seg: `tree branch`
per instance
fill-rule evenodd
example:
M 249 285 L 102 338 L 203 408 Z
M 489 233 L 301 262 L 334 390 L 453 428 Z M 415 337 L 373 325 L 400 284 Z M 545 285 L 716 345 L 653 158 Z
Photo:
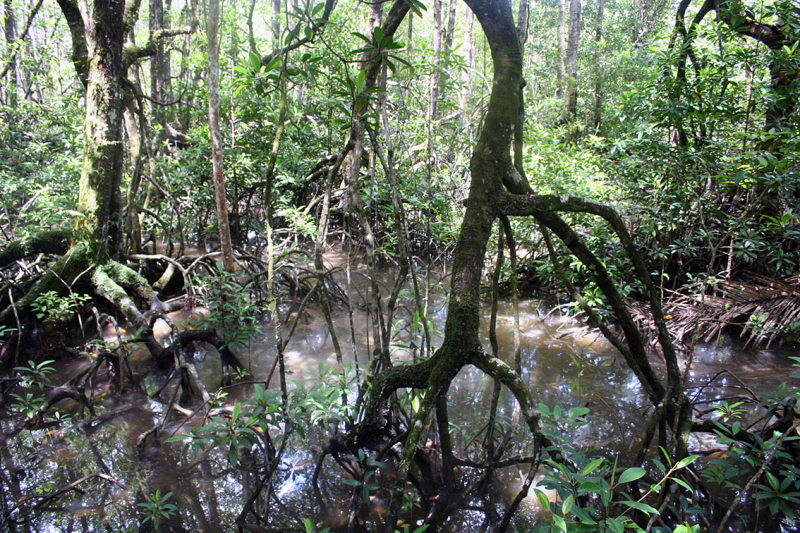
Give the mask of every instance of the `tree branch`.
M 77 74 L 82 84 L 86 87 L 88 83 L 88 51 L 86 39 L 86 30 L 83 18 L 77 0 L 56 0 L 60 7 L 69 27 L 71 35 L 73 52 L 72 57 L 73 64 Z
M 141 47 L 134 44 L 126 44 L 123 54 L 123 72 L 127 72 L 128 68 L 134 63 L 139 60 L 156 54 L 159 43 L 165 39 L 179 35 L 189 34 L 194 32 L 197 26 L 196 20 L 190 27 L 170 28 L 165 28 L 157 30 L 152 33 L 148 42 L 145 46 Z

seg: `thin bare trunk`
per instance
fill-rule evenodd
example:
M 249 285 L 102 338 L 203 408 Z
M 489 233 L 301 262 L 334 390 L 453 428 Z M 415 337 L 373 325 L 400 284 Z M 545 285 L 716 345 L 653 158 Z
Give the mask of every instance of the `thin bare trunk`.
M 255 37 L 253 24 L 253 20 L 254 12 L 256 4 L 256 0 L 252 0 L 248 12 L 247 22 L 248 30 L 248 40 L 250 52 L 251 52 L 259 56 L 258 52 Z
M 445 49 L 448 53 L 452 52 L 454 38 L 456 18 L 456 8 L 457 4 L 456 0 L 450 0 L 447 27 L 445 37 Z
M 524 56 L 524 45 L 527 41 L 528 8 L 528 0 L 520 0 L 517 16 L 517 32 L 523 54 Z
M 581 26 L 581 0 L 569 0 L 569 35 L 565 67 L 565 71 L 567 88 L 565 98 L 565 103 L 563 121 L 570 121 L 574 116 L 577 109 L 577 75 L 578 71 L 577 58 Z
M 281 26 L 280 22 L 281 4 L 280 0 L 272 0 L 272 22 L 273 44 L 273 48 L 277 50 L 281 47 Z
M 235 264 L 232 249 L 225 184 L 222 162 L 222 141 L 220 128 L 219 107 L 219 77 L 220 73 L 218 36 L 220 19 L 220 6 L 219 0 L 210 0 L 207 15 L 208 54 L 209 58 L 208 75 L 209 110 L 209 126 L 212 148 L 212 164 L 220 242 L 223 258 L 223 264 L 226 271 L 231 273 L 235 271 Z
M 432 53 L 433 51 L 432 69 L 430 79 L 429 99 L 428 116 L 429 126 L 436 118 L 438 110 L 439 86 L 440 80 L 440 64 L 442 40 L 442 4 L 441 0 L 434 0 L 433 16 L 434 22 L 433 44 Z
M 17 76 L 17 66 L 16 55 L 14 52 L 16 37 L 16 21 L 10 0 L 5 0 L 4 5 L 5 28 L 4 26 L 6 45 L 6 55 L 12 55 L 6 67 L 6 71 L 9 72 L 8 99 L 9 106 L 16 107 L 18 89 L 17 88 L 18 79 Z
M 472 76 L 475 66 L 475 62 L 473 32 L 475 16 L 473 12 L 468 9 L 463 48 L 467 67 L 463 74 L 465 91 L 462 92 L 460 100 L 462 116 L 467 126 L 468 137 L 470 144 L 474 144 L 474 128 L 472 122 L 469 117 L 473 105 L 472 96 L 473 89 Z
M 369 7 L 368 27 L 369 33 L 366 34 L 371 36 L 372 29 L 376 27 L 380 27 L 381 25 L 383 7 L 383 3 L 377 2 L 375 3 L 371 3 Z
M 557 37 L 558 51 L 557 74 L 558 81 L 556 95 L 559 99 L 563 93 L 565 66 L 566 42 L 566 0 L 558 0 L 558 16 Z
M 164 86 L 166 81 L 165 77 L 163 60 L 164 58 L 164 43 L 158 42 L 155 55 L 151 58 L 150 65 L 150 70 L 151 86 L 150 95 L 152 99 L 158 102 L 164 102 L 165 96 Z M 151 35 L 164 27 L 163 0 L 150 0 L 150 4 L 149 27 Z M 155 104 L 152 108 L 152 112 L 155 123 L 164 126 L 164 115 L 162 107 Z
M 594 105 L 592 119 L 592 125 L 595 131 L 599 130 L 602 116 L 602 101 L 603 97 L 602 90 L 602 71 L 600 68 L 600 63 L 602 52 L 602 42 L 603 36 L 602 32 L 604 19 L 604 8 L 605 0 L 598 0 L 596 24 L 595 43 L 595 86 Z

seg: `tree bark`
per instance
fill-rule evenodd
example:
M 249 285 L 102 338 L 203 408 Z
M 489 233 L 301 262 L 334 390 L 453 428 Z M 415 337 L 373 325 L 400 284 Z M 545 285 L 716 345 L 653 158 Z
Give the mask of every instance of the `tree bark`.
M 456 16 L 457 12 L 456 7 L 457 3 L 456 0 L 450 0 L 448 15 L 447 27 L 445 35 L 445 49 L 448 53 L 452 52 L 452 48 L 454 39 Z
M 369 7 L 368 26 L 369 32 L 365 35 L 371 35 L 373 28 L 382 26 L 381 25 L 383 6 L 383 2 L 378 2 L 374 3 L 371 3 Z
M 577 57 L 581 26 L 581 0 L 569 0 L 569 35 L 565 65 L 566 87 L 565 104 L 563 117 L 563 121 L 567 122 L 574 118 L 577 108 L 577 78 L 578 70 Z
M 467 125 L 468 138 L 471 145 L 474 141 L 474 128 L 470 116 L 470 112 L 473 106 L 472 95 L 473 90 L 472 73 L 475 67 L 474 44 L 473 36 L 474 18 L 474 13 L 468 9 L 463 48 L 467 68 L 464 70 L 463 77 L 466 90 L 462 90 L 460 97 L 461 111 L 464 121 Z
M 439 84 L 440 82 L 440 64 L 442 40 L 442 0 L 434 0 L 433 13 L 434 28 L 433 29 L 433 42 L 432 51 L 433 55 L 430 81 L 429 96 L 428 119 L 430 125 L 436 118 L 438 110 Z
M 558 83 L 556 91 L 556 97 L 561 98 L 563 94 L 565 66 L 566 42 L 566 0 L 558 0 L 558 15 L 557 38 L 558 51 L 557 74 Z
M 150 96 L 155 102 L 167 102 L 170 91 L 170 70 L 169 53 L 161 40 L 156 45 L 155 53 L 152 57 L 150 65 L 151 87 Z M 149 26 L 151 35 L 155 35 L 160 30 L 165 29 L 164 4 L 163 0 L 150 0 Z M 163 106 L 153 105 L 152 110 L 154 120 L 161 128 L 162 136 L 166 123 Z
M 281 7 L 281 0 L 272 0 L 271 4 L 272 6 L 272 24 L 273 44 L 273 48 L 276 50 L 280 49 L 281 45 L 281 23 L 280 19 Z
M 235 271 L 235 264 L 232 250 L 224 176 L 222 164 L 222 142 L 219 119 L 219 45 L 218 38 L 220 13 L 219 0 L 210 0 L 208 8 L 206 25 L 207 29 L 209 62 L 208 71 L 209 112 L 208 117 L 212 148 L 212 164 L 220 242 L 223 258 L 224 269 L 231 273 Z
M 594 73 L 595 79 L 594 102 L 592 117 L 592 126 L 596 133 L 600 129 L 602 114 L 602 101 L 603 97 L 602 88 L 602 70 L 600 67 L 602 52 L 602 47 L 604 15 L 604 8 L 605 0 L 598 0 L 596 21 L 595 42 L 595 64 Z
M 18 90 L 17 87 L 17 68 L 16 55 L 13 50 L 17 38 L 16 33 L 16 19 L 13 12 L 11 0 L 5 0 L 4 5 L 4 12 L 5 22 L 4 29 L 6 45 L 6 55 L 10 55 L 11 57 L 5 70 L 9 73 L 9 82 L 7 90 L 8 104 L 11 107 L 16 107 Z
M 122 176 L 123 148 L 121 131 L 122 121 L 122 102 L 121 79 L 123 59 L 124 23 L 124 7 L 122 2 L 111 0 L 95 0 L 91 23 L 88 29 L 87 45 L 85 147 L 82 171 L 79 182 L 78 211 L 84 216 L 78 222 L 79 229 L 78 234 L 93 245 L 95 253 L 102 257 L 116 255 L 117 247 L 121 241 L 121 201 L 120 188 Z

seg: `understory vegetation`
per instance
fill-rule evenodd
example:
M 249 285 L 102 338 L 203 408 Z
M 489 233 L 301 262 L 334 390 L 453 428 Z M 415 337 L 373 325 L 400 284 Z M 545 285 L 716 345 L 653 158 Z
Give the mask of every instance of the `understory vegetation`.
M 402 532 L 465 531 L 603 532 L 796 531 L 800 518 L 800 370 L 800 273 L 800 8 L 789 0 L 505 0 L 283 1 L 4 0 L 0 86 L 0 531 Z M 535 368 L 544 341 L 521 324 L 550 324 L 558 314 L 579 325 L 584 335 L 552 332 L 548 346 L 576 342 L 561 372 L 578 377 L 545 383 Z M 749 354 L 711 372 L 700 354 L 721 344 Z M 601 366 L 609 383 L 625 392 L 609 401 L 580 381 Z M 322 349 L 298 340 L 317 320 L 322 325 Z M 463 405 L 469 371 L 486 399 Z M 743 374 L 771 385 L 758 390 Z

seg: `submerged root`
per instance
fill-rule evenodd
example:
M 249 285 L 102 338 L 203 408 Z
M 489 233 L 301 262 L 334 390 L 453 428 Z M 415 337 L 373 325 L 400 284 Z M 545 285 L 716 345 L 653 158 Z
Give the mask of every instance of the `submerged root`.
M 174 367 L 183 378 L 183 400 L 189 399 L 196 390 L 206 400 L 209 394 L 200 381 L 192 362 L 183 356 L 182 348 L 196 342 L 205 342 L 214 346 L 220 351 L 223 365 L 236 368 L 242 367 L 236 357 L 212 330 L 186 331 L 175 335 L 170 346 L 162 346 L 154 336 L 153 327 L 157 319 L 182 306 L 180 300 L 169 304 L 162 302 L 149 282 L 135 270 L 117 261 L 109 259 L 99 260 L 89 244 L 81 243 L 68 247 L 67 238 L 70 232 L 49 232 L 16 242 L 0 252 L 0 267 L 32 254 L 62 252 L 63 254 L 31 289 L 11 307 L 0 312 L 0 325 L 14 320 L 14 316 L 30 315 L 31 305 L 44 293 L 53 291 L 63 296 L 75 293 L 93 293 L 98 303 L 102 300 L 110 304 L 137 330 L 136 336 L 125 343 L 139 342 L 144 344 L 152 356 L 162 368 Z M 42 413 L 63 399 L 70 398 L 79 402 L 82 409 L 93 409 L 86 393 L 87 379 L 65 386 L 45 407 Z M 95 374 L 101 361 L 107 361 L 116 368 L 120 368 L 120 359 L 113 350 L 103 350 L 87 376 Z M 123 343 L 118 334 L 118 346 L 122 347 Z
M 441 347 L 431 359 L 414 364 L 394 367 L 375 377 L 368 403 L 363 409 L 364 417 L 346 433 L 333 436 L 323 452 L 322 456 L 356 452 L 360 447 L 381 451 L 381 456 L 398 443 L 402 443 L 402 451 L 398 467 L 399 471 L 388 513 L 387 530 L 393 531 L 395 526 L 407 481 L 415 475 L 410 466 L 414 463 L 424 478 L 439 479 L 444 472 L 433 472 L 447 467 L 444 463 L 433 465 L 427 459 L 426 451 L 420 444 L 428 426 L 428 422 L 438 398 L 446 392 L 452 380 L 465 365 L 471 364 L 508 388 L 518 401 L 522 417 L 534 437 L 535 447 L 539 452 L 552 443 L 539 431 L 539 420 L 533 408 L 533 403 L 526 386 L 517 373 L 499 359 L 489 356 L 479 348 L 471 350 L 467 347 L 452 343 Z M 403 388 L 412 388 L 425 391 L 423 402 L 406 432 L 402 432 L 399 423 L 391 418 L 389 400 L 394 393 Z M 438 513 L 454 509 L 463 498 L 463 492 L 456 489 L 452 482 L 440 487 L 439 501 L 434 506 Z M 319 474 L 321 459 L 314 477 Z

